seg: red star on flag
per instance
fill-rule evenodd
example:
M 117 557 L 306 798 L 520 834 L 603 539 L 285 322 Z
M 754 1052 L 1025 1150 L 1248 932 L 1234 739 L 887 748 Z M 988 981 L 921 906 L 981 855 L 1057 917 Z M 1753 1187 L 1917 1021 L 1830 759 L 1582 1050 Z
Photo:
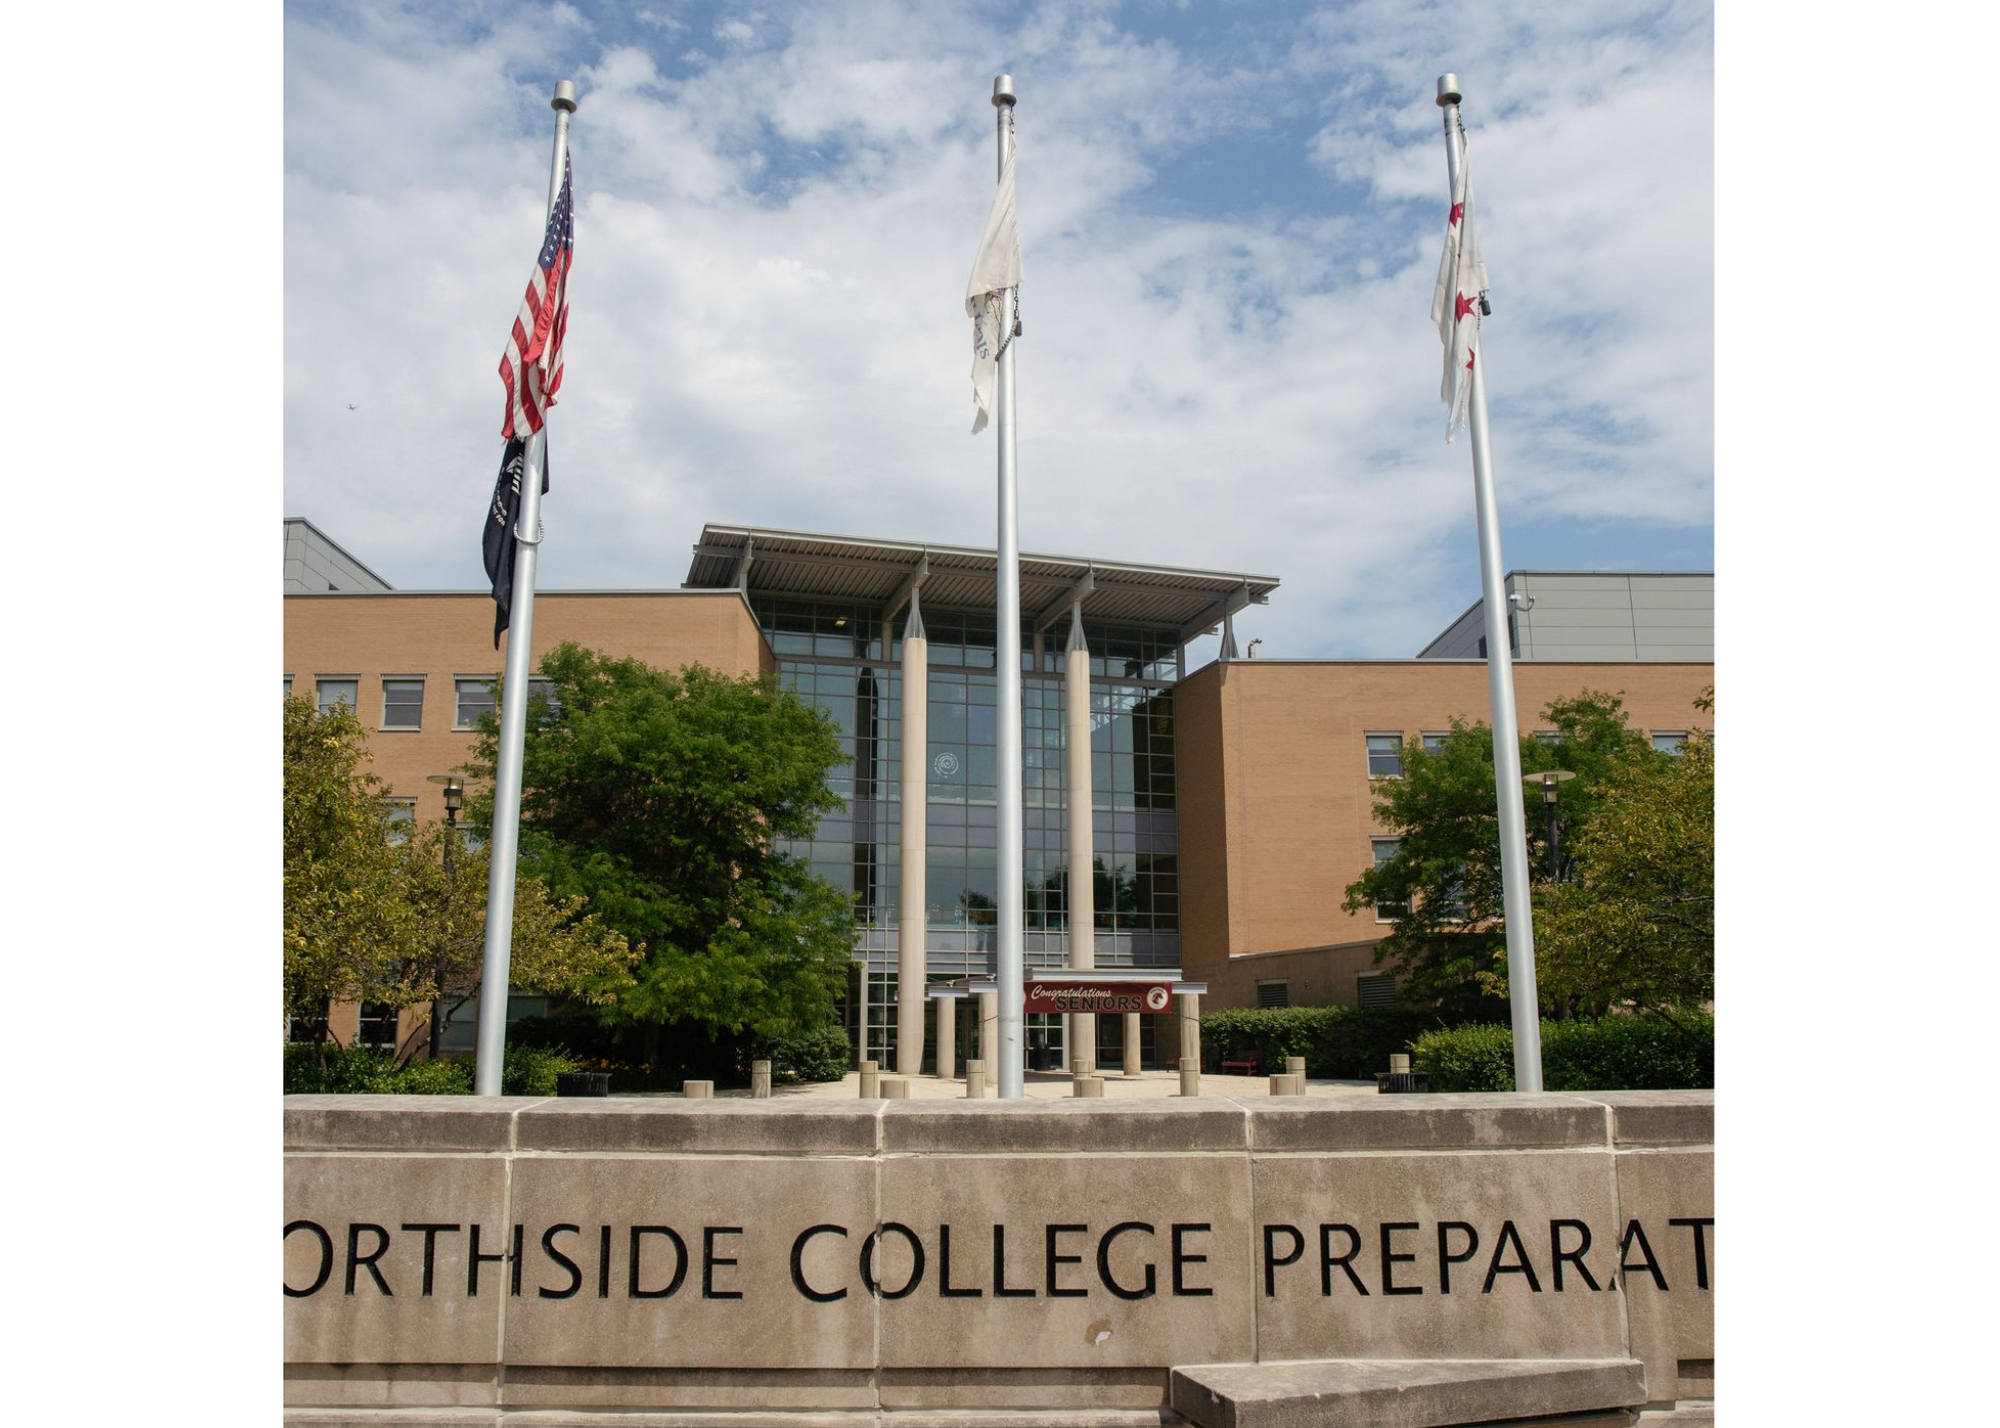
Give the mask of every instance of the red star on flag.
M 1456 296 L 1454 320 L 1455 321 L 1473 313 L 1475 305 L 1472 300 L 1461 293 Z
M 1451 206 L 1447 227 L 1456 226 L 1462 217 L 1464 208 L 1464 204 L 1460 202 Z

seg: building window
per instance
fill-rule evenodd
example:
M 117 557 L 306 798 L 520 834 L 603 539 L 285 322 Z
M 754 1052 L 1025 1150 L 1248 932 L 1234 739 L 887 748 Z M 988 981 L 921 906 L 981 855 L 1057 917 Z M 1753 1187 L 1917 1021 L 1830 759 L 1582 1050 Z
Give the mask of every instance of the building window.
M 556 693 L 554 680 L 546 677 L 535 676 L 528 679 L 528 687 L 531 704 L 537 696 L 546 701 L 550 718 L 560 714 L 561 705 Z
M 355 1041 L 357 1045 L 392 1051 L 396 1047 L 398 1015 L 396 1007 L 381 1003 L 362 1003 L 360 1010 Z
M 1684 746 L 1688 737 L 1686 731 L 1655 731 L 1650 735 L 1654 751 L 1678 756 Z
M 1357 973 L 1357 1005 L 1361 1007 L 1393 1007 L 1397 1000 L 1397 985 L 1394 973 Z
M 1257 1007 L 1262 1008 L 1281 1008 L 1290 1006 L 1288 978 L 1277 980 L 1261 980 L 1256 982 Z
M 285 697 L 288 699 L 292 696 L 293 684 L 293 676 L 286 674 L 284 678 Z
M 391 844 L 397 846 L 407 843 L 415 822 L 415 799 L 406 797 L 391 797 L 384 800 L 388 810 L 389 829 L 388 837 Z
M 286 1017 L 286 1038 L 288 1043 L 301 1043 L 316 1044 L 325 1042 L 328 1038 L 328 1017 L 322 1014 L 316 1017 Z
M 1374 868 L 1379 869 L 1397 856 L 1400 846 L 1400 840 L 1391 838 L 1376 838 L 1370 840 Z M 1375 907 L 1375 919 L 1380 922 L 1393 922 L 1408 914 L 1408 902 L 1378 903 Z
M 1402 733 L 1398 731 L 1386 733 L 1368 733 L 1366 739 L 1369 777 L 1374 778 L 1400 777 L 1402 773 Z
M 1438 916 L 1441 921 L 1462 922 L 1467 919 L 1469 911 L 1466 899 L 1464 883 L 1462 877 L 1444 884 L 1438 906 Z
M 493 676 L 456 678 L 455 683 L 456 699 L 454 729 L 459 730 L 475 730 L 481 717 L 496 712 Z
M 323 715 L 330 713 L 336 705 L 343 705 L 351 711 L 358 706 L 358 681 L 353 678 L 331 678 L 321 677 L 316 682 L 316 694 L 319 712 Z
M 1533 731 L 1531 737 L 1537 742 L 1549 745 L 1555 745 L 1560 743 L 1562 738 L 1560 731 L 1547 729 Z
M 422 679 L 398 679 L 384 678 L 383 683 L 383 705 L 380 729 L 420 729 L 424 683 Z
M 1421 734 L 1422 747 L 1428 752 L 1434 753 L 1441 750 L 1449 733 L 1445 731 L 1426 731 Z

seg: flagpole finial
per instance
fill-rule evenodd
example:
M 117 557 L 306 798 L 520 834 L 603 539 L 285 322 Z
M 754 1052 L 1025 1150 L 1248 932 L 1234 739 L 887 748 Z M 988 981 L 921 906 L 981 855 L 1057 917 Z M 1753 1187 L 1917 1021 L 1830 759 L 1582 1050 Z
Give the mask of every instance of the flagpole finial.
M 1437 80 L 1437 103 L 1441 108 L 1459 104 L 1462 100 L 1458 77 L 1454 74 L 1446 73 Z
M 995 79 L 992 100 L 993 105 L 1011 107 L 1016 103 L 1013 76 L 1003 74 Z
M 567 113 L 573 112 L 577 110 L 576 87 L 573 81 L 563 80 L 556 83 L 550 106 L 556 110 Z

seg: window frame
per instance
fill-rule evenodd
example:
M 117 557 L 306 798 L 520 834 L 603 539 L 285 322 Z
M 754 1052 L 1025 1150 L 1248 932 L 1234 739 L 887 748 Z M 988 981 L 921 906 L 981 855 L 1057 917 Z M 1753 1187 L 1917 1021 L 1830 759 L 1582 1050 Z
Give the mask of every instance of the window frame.
M 1378 778 L 1401 778 L 1403 774 L 1403 764 L 1405 740 L 1402 730 L 1364 730 L 1364 748 L 1368 776 L 1371 781 Z M 1392 739 L 1397 743 L 1394 755 L 1396 766 L 1394 773 L 1377 773 L 1374 768 L 1377 752 L 1369 742 L 1377 739 Z
M 1666 754 L 1670 756 L 1678 757 L 1691 735 L 1691 730 L 1663 730 L 1648 730 L 1650 744 L 1654 752 Z M 1663 737 L 1679 741 L 1669 748 L 1662 748 L 1659 742 Z
M 416 796 L 387 794 L 380 800 L 388 810 L 389 840 L 392 846 L 401 846 L 407 843 L 416 826 L 418 801 Z
M 1419 733 L 1419 741 L 1425 752 L 1430 753 L 1438 752 L 1441 745 L 1450 735 L 1451 730 L 1424 730 Z
M 329 684 L 352 685 L 354 697 L 346 706 L 351 713 L 358 713 L 360 676 L 343 674 L 315 674 L 314 679 L 314 697 L 316 709 L 321 716 L 332 712 L 322 692 L 322 687 Z
M 1400 838 L 1370 835 L 1370 843 L 1374 869 L 1379 869 L 1385 862 L 1394 858 L 1400 851 Z M 1379 902 L 1373 905 L 1375 923 L 1392 925 L 1409 915 L 1409 904 L 1383 904 Z M 1402 911 L 1385 915 L 1384 907 L 1393 908 L 1399 906 Z M 1385 859 L 1381 851 L 1385 844 L 1391 849 Z
M 378 732 L 420 732 L 422 728 L 427 678 L 422 675 L 381 675 L 381 712 L 377 727 Z M 389 720 L 391 686 L 405 686 L 416 685 L 415 723 L 392 723 Z M 413 707 L 405 703 L 399 703 L 394 707 L 401 709 Z
M 1290 978 L 1254 979 L 1257 1009 L 1290 1008 Z M 1267 989 L 1276 989 L 1276 994 L 1279 1000 L 1267 1000 Z
M 466 722 L 464 715 L 464 691 L 466 685 L 481 685 L 484 689 L 486 705 L 497 717 L 499 710 L 496 688 L 500 678 L 499 674 L 487 675 L 456 675 L 452 675 L 454 686 L 454 717 L 452 726 L 453 732 L 476 732 L 478 727 L 476 718 L 471 722 Z

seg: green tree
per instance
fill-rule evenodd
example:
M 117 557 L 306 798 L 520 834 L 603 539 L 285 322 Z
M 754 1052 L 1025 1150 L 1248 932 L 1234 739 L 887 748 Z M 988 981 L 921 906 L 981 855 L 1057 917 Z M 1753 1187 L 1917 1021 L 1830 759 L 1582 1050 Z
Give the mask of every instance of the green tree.
M 1594 1014 L 1623 1003 L 1673 1018 L 1679 1009 L 1698 1006 L 1714 997 L 1714 749 L 1712 737 L 1696 732 L 1675 756 L 1627 760 L 1589 825 L 1574 839 L 1572 876 L 1538 890 L 1536 917 L 1537 985 L 1543 997 Z
M 522 785 L 521 861 L 562 895 L 579 896 L 639 952 L 634 984 L 617 995 L 615 1017 L 645 1027 L 647 1060 L 656 1061 L 660 1027 L 685 1022 L 770 1040 L 825 1025 L 846 982 L 854 920 L 851 898 L 781 851 L 781 840 L 811 837 L 821 814 L 844 806 L 827 787 L 828 774 L 845 760 L 832 721 L 767 678 L 732 678 L 692 665 L 674 674 L 563 643 L 541 661 L 548 690 L 530 700 Z M 489 717 L 475 754 L 473 771 L 490 776 L 497 751 L 497 727 Z M 490 822 L 491 796 L 472 803 L 474 822 Z
M 477 990 L 483 961 L 488 862 L 483 851 L 459 844 L 449 880 L 443 871 L 443 824 L 399 829 L 391 820 L 381 781 L 362 767 L 370 757 L 360 721 L 343 705 L 321 714 L 311 699 L 285 700 L 284 856 L 285 860 L 284 998 L 287 1016 L 319 1017 L 333 1001 L 373 1002 L 396 1008 L 432 1004 L 432 1054 L 450 1014 Z M 534 878 L 517 879 L 511 975 L 515 987 L 597 1003 L 609 1002 L 630 978 L 632 955 L 621 936 L 584 911 L 581 898 L 556 896 Z
M 287 1017 L 322 1017 L 330 1000 L 360 1000 L 369 989 L 393 980 L 410 954 L 416 935 L 414 906 L 398 895 L 399 854 L 391 842 L 390 814 L 380 780 L 367 771 L 366 735 L 354 713 L 343 704 L 321 713 L 312 699 L 287 697 L 284 702 L 284 998 Z
M 1487 724 L 1456 721 L 1434 751 L 1415 744 L 1404 748 L 1402 777 L 1375 781 L 1375 812 L 1382 826 L 1399 841 L 1395 854 L 1347 885 L 1343 904 L 1350 913 L 1379 907 L 1395 909 L 1396 924 L 1377 950 L 1377 960 L 1397 965 L 1409 997 L 1461 1014 L 1489 1013 L 1506 993 L 1501 865 L 1492 734 Z M 1554 739 L 1522 738 L 1520 749 L 1523 772 L 1562 768 L 1579 775 L 1561 784 L 1556 815 L 1566 870 L 1574 867 L 1576 834 L 1591 823 L 1610 788 L 1631 768 L 1666 759 L 1629 727 L 1621 699 L 1610 693 L 1587 691 L 1549 704 L 1543 713 Z M 1526 805 L 1530 877 L 1545 878 L 1548 865 L 1544 808 L 1536 795 Z

